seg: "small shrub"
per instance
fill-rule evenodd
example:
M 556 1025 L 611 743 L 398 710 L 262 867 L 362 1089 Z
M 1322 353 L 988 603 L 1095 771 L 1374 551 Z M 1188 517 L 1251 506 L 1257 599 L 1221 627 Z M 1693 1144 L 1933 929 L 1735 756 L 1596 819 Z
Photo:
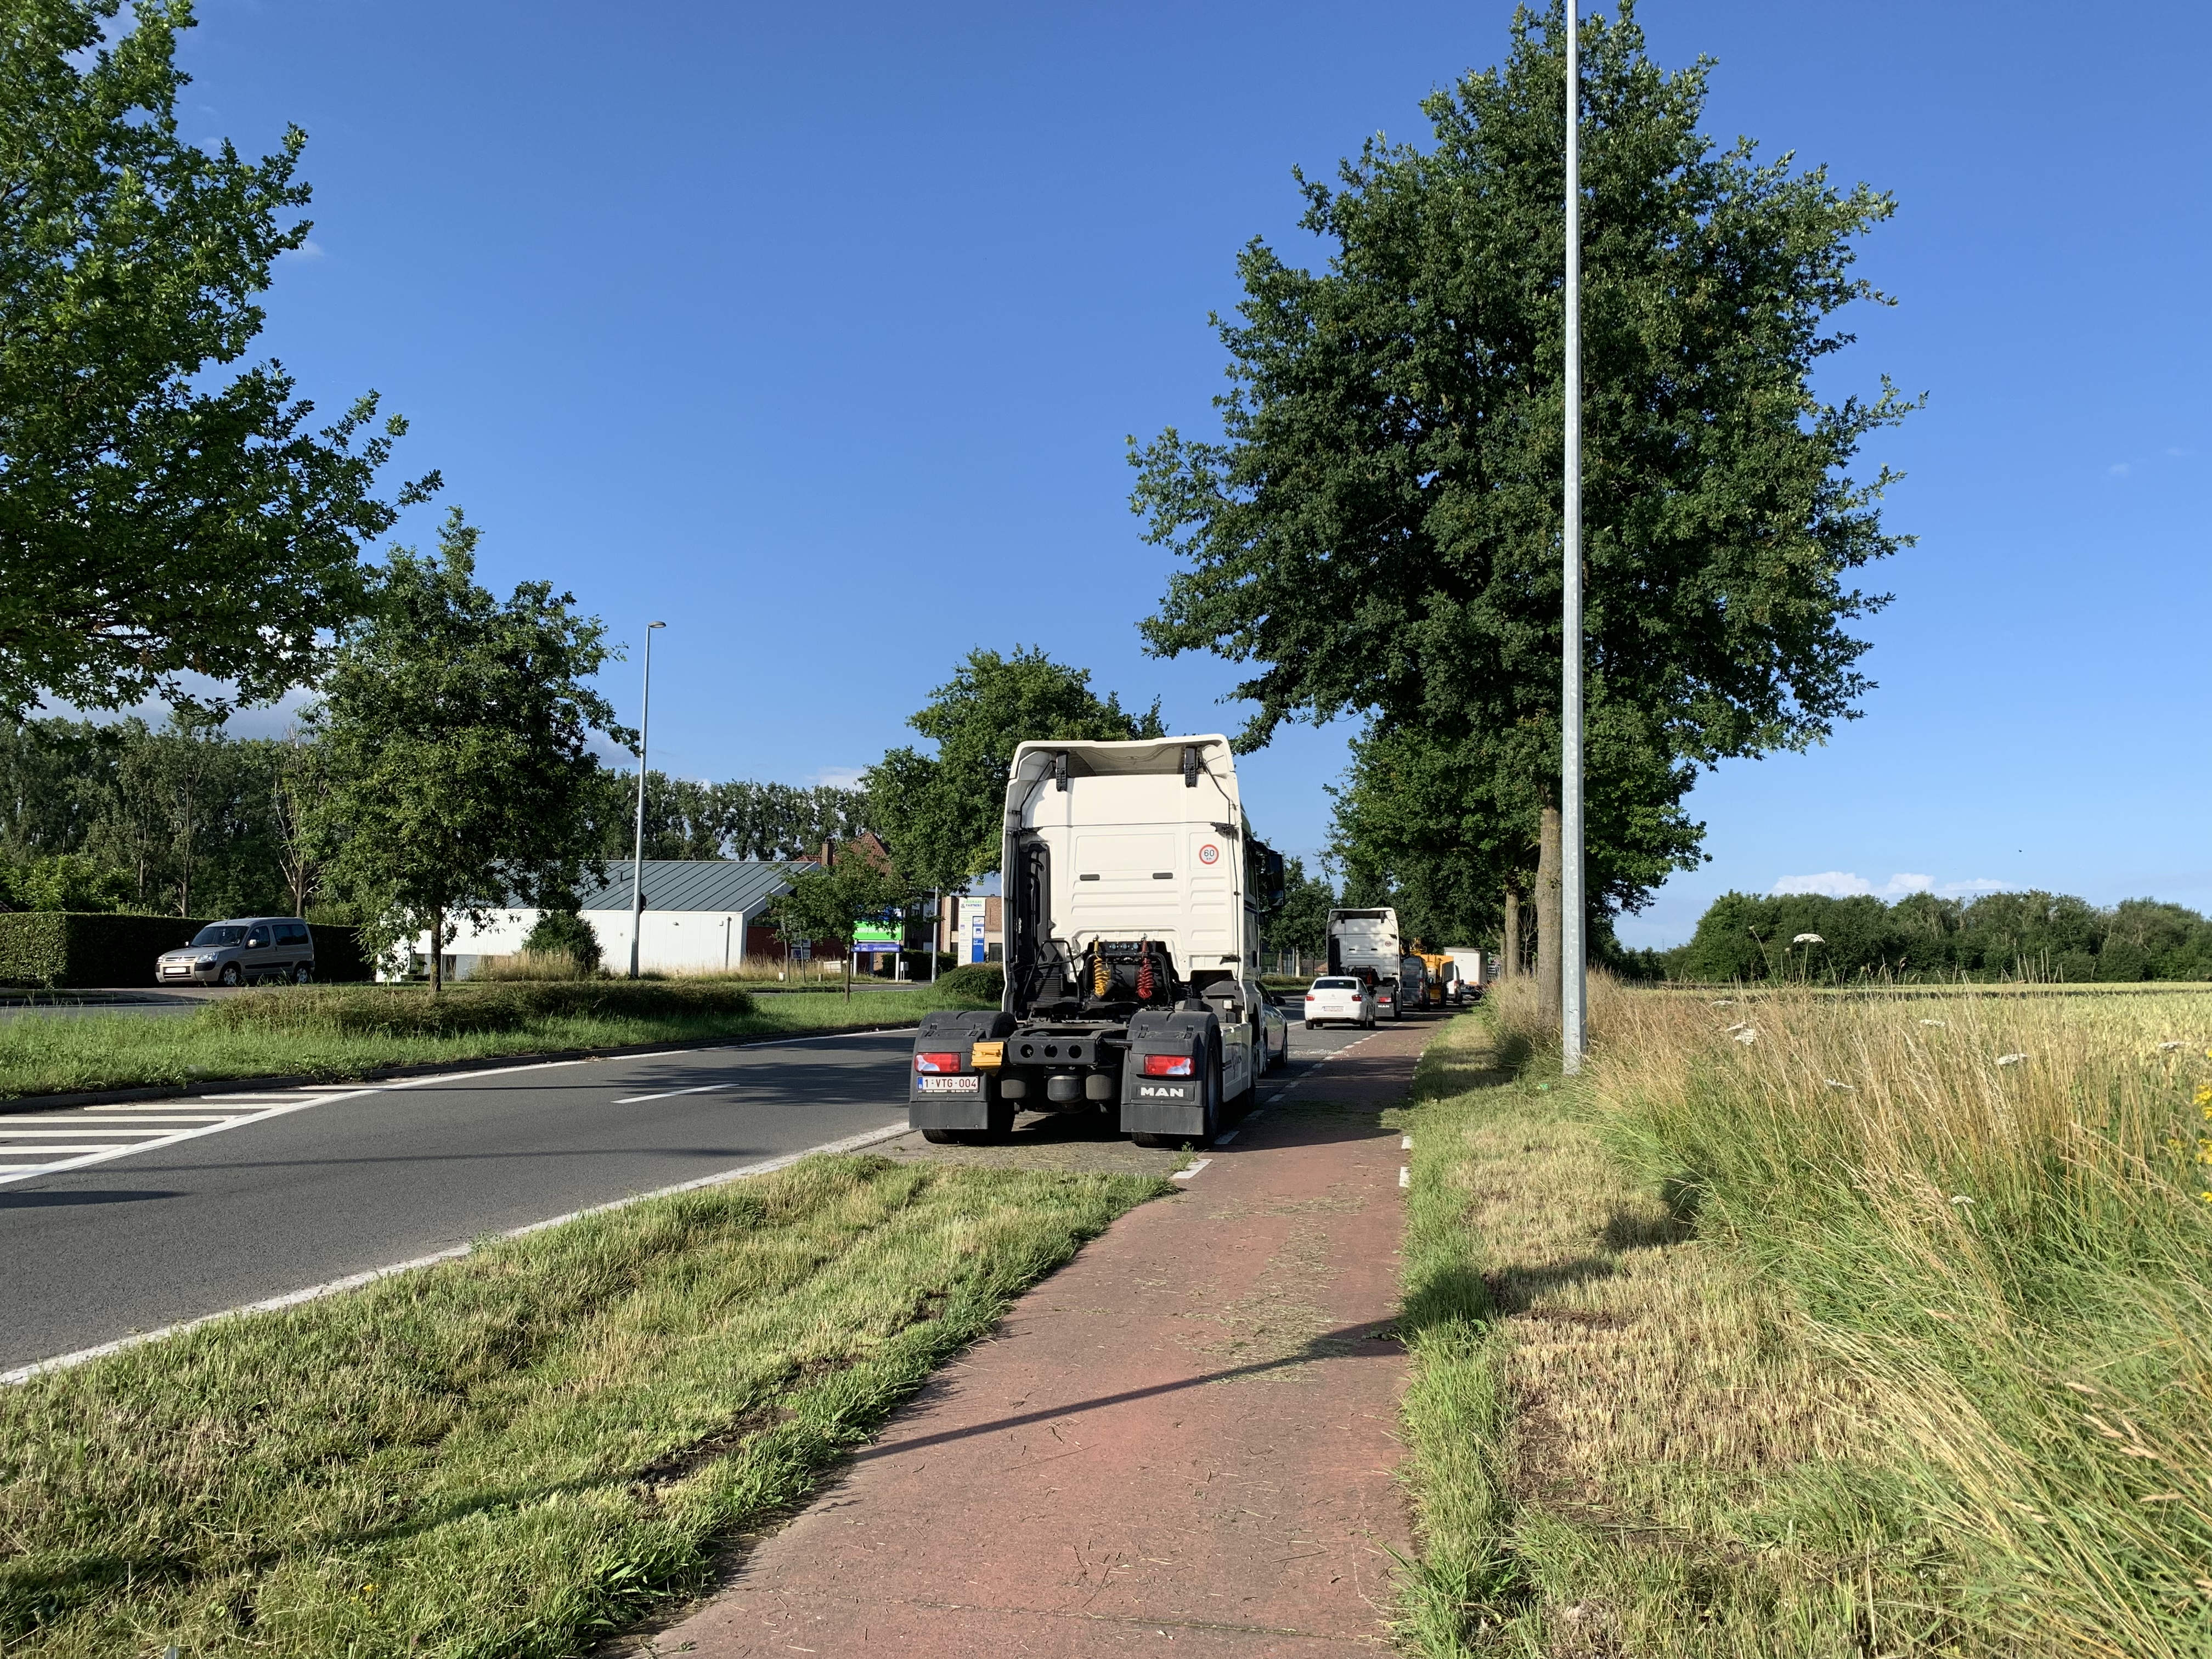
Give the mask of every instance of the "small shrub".
M 1004 992 L 1004 970 L 1002 965 L 993 963 L 969 963 L 940 975 L 937 987 L 939 994 L 963 1000 L 995 1006 L 1002 1002 Z
M 522 955 L 526 957 L 568 957 L 577 964 L 581 977 L 595 972 L 602 964 L 601 947 L 594 930 L 574 910 L 549 909 L 542 914 L 524 942 Z

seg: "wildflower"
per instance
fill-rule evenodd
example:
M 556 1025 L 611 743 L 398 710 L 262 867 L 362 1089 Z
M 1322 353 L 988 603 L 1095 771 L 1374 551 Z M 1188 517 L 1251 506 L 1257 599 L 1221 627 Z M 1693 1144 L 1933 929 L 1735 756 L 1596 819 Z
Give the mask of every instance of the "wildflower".
M 1755 1042 L 1759 1037 L 1755 1029 L 1747 1026 L 1735 1032 L 1735 1040 L 1741 1043 L 1747 1045 Z
M 1816 933 L 1806 932 L 1795 935 L 1791 943 L 1799 945 L 1808 944 L 1825 944 L 1823 937 Z
M 1952 1195 L 1948 1201 L 1953 1206 L 1970 1206 L 1976 1201 L 1973 1198 L 1966 1194 Z
M 1922 1018 L 1918 1023 L 1923 1026 L 1931 1027 L 1947 1027 L 1948 1022 L 1944 1020 L 1933 1018 Z
M 2198 1087 L 2194 1097 L 2194 1103 L 2204 1109 L 2208 1115 L 2212 1115 L 2212 1085 L 2205 1085 Z
M 1832 1079 L 1824 1079 L 1826 1087 L 1834 1090 L 1855 1091 L 1856 1086 Z
M 2000 1066 L 2012 1066 L 2024 1062 L 2029 1056 L 2025 1053 L 2013 1053 L 1999 1056 L 1996 1063 Z

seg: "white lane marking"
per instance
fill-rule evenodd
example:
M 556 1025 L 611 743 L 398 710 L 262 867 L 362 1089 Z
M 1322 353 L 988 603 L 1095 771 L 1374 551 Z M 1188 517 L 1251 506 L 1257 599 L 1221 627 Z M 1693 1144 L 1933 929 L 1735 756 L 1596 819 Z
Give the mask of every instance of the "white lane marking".
M 118 1145 L 113 1142 L 99 1142 L 79 1145 L 46 1145 L 0 1149 L 0 1159 L 9 1156 L 34 1157 L 49 1159 L 76 1154 L 112 1152 L 142 1150 L 143 1146 Z M 9 1174 L 22 1173 L 11 1166 L 0 1166 Z
M 1410 1172 L 1408 1168 L 1401 1166 L 1399 1171 L 1399 1185 L 1401 1188 L 1409 1188 L 1410 1184 Z
M 171 1337 L 222 1319 L 283 1310 L 367 1285 L 381 1279 L 466 1256 L 475 1246 L 465 1244 L 167 1326 L 0 1372 L 0 1384 L 19 1384 L 45 1374 L 70 1368 L 136 1346 Z M 853 1152 L 911 1132 L 902 1113 L 900 1122 L 810 1148 L 516 1227 L 496 1236 L 504 1238 L 521 1237 L 586 1217 L 615 1211 L 653 1200 L 772 1173 L 812 1156 Z
M 435 1074 L 300 1097 L 269 1097 L 279 1103 L 137 1146 L 104 1147 L 55 1164 L 24 1169 L 0 1170 L 0 1185 L 44 1175 L 76 1170 L 137 1152 L 163 1149 L 190 1139 L 244 1127 L 294 1112 L 384 1092 L 596 1063 L 598 1057 L 588 1055 Z M 909 1026 L 791 1038 L 758 1039 L 689 1050 L 655 1050 L 650 1054 L 610 1057 L 618 1059 L 642 1059 L 675 1053 L 710 1053 L 732 1049 L 777 1047 L 793 1042 L 842 1040 L 866 1035 L 896 1035 L 919 1030 Z M 233 1095 L 204 1097 L 217 1102 L 240 1098 Z M 191 1115 L 206 1116 L 204 1110 Z
M 170 1124 L 180 1121 L 172 1116 L 137 1114 L 126 1115 L 94 1117 L 73 1115 L 64 1111 L 0 1116 L 0 1126 L 40 1124 L 50 1125 L 58 1122 L 94 1123 L 104 1129 L 115 1125 L 140 1124 Z M 216 1121 L 233 1115 L 204 1113 L 192 1115 L 202 1121 Z
M 1208 1165 L 1212 1160 L 1208 1158 L 1200 1158 L 1184 1169 L 1174 1172 L 1170 1178 L 1173 1180 L 1187 1180 L 1193 1177 Z
M 640 1103 L 660 1099 L 712 1091 L 733 1085 L 726 1083 L 717 1083 L 695 1087 L 637 1096 L 615 1101 L 614 1104 Z
M 0 1126 L 0 1141 L 42 1137 L 66 1137 L 85 1134 L 89 1128 L 100 1133 L 120 1137 L 157 1137 L 168 1133 L 168 1130 L 158 1127 L 109 1127 L 106 1122 L 92 1126 L 81 1124 L 68 1127 L 19 1128 Z
M 1234 1140 L 1241 1132 L 1240 1128 L 1216 1137 L 1212 1144 L 1217 1147 L 1224 1146 Z

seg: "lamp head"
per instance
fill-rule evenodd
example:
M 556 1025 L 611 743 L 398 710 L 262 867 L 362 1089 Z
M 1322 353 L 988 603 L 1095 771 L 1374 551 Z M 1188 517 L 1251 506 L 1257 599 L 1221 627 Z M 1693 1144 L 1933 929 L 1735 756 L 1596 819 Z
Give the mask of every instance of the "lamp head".
M 665 628 L 667 624 L 663 621 L 653 621 L 647 623 L 648 629 L 654 629 Z

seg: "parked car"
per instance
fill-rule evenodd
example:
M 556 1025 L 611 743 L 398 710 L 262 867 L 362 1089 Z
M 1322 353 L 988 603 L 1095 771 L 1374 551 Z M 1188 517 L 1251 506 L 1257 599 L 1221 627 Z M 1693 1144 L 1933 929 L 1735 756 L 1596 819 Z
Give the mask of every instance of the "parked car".
M 312 979 L 315 963 L 314 944 L 308 923 L 292 918 L 255 917 L 228 920 L 204 926 L 188 946 L 163 953 L 156 961 L 156 984 L 216 984 L 231 986 L 281 980 L 305 985 Z
M 1288 1021 L 1283 1008 L 1271 997 L 1264 997 L 1261 1004 L 1262 1071 L 1271 1071 L 1287 1061 Z
M 1329 1023 L 1356 1024 L 1371 1030 L 1376 1024 L 1377 1003 L 1375 988 L 1357 976 L 1346 975 L 1316 978 L 1304 998 L 1304 1024 L 1309 1030 Z

